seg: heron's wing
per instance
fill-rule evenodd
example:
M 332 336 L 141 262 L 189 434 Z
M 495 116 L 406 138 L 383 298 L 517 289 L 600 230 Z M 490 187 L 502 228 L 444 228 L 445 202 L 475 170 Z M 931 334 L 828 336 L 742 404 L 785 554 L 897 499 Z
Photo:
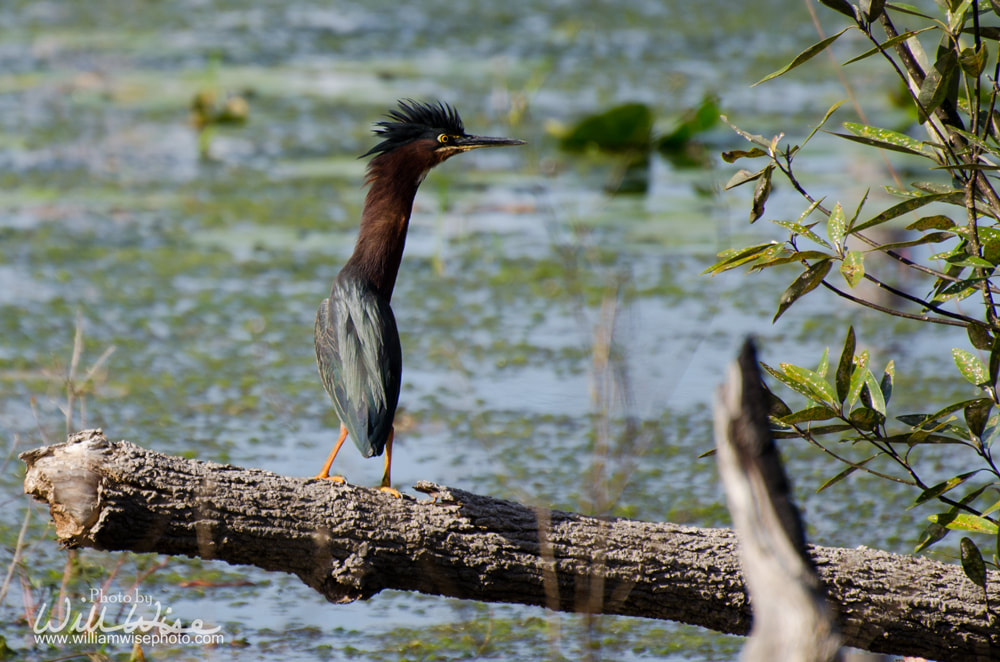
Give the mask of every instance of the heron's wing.
M 354 282 L 337 279 L 330 297 L 322 302 L 317 313 L 314 340 L 320 376 L 341 421 L 359 449 L 365 457 L 382 453 L 391 428 L 399 396 L 401 376 L 401 350 L 395 319 L 388 302 Z

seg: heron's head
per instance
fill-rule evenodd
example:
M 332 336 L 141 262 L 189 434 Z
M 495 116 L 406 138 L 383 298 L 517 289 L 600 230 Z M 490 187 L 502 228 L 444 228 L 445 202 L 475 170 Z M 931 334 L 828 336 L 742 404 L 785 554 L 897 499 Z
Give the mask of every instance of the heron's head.
M 376 124 L 375 133 L 383 140 L 361 157 L 395 154 L 400 153 L 423 173 L 456 154 L 478 148 L 520 145 L 525 141 L 507 138 L 470 135 L 466 133 L 461 117 L 453 107 L 442 102 L 422 103 L 409 100 L 400 100 L 397 108 L 388 112 L 387 119 Z

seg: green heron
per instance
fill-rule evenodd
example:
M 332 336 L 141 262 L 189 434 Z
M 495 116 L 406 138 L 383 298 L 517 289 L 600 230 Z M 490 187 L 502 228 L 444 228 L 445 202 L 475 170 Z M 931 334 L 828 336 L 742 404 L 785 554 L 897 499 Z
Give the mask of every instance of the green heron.
M 366 182 L 369 186 L 354 252 L 333 282 L 330 296 L 319 305 L 315 326 L 315 348 L 320 376 L 341 422 L 339 439 L 316 478 L 344 482 L 344 477 L 328 475 L 333 462 L 348 434 L 365 458 L 386 453 L 385 467 L 380 489 L 399 495 L 391 486 L 390 469 L 394 431 L 393 424 L 400 391 L 402 362 L 399 335 L 390 302 L 400 264 L 415 193 L 430 169 L 456 154 L 478 148 L 525 144 L 521 140 L 467 135 L 458 112 L 448 104 L 399 101 L 398 108 L 387 113 L 388 120 L 377 123 L 375 133 L 383 140 L 360 158 L 375 155 L 368 164 Z

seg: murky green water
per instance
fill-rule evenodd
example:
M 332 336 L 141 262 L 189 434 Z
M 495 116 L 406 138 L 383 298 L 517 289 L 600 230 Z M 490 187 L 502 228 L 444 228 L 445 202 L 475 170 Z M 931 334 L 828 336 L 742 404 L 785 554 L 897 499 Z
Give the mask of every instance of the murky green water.
M 612 197 L 603 192 L 615 162 L 560 154 L 545 127 L 627 99 L 649 102 L 667 131 L 683 110 L 713 92 L 730 118 L 755 131 L 806 130 L 842 92 L 815 72 L 752 91 L 746 87 L 816 39 L 800 2 L 773 0 L 744 7 L 727 2 L 537 3 L 248 3 L 216 2 L 17 2 L 0 5 L 0 408 L 0 440 L 11 454 L 64 437 L 65 383 L 78 315 L 85 338 L 78 376 L 113 346 L 74 412 L 73 427 L 96 426 L 156 450 L 300 475 L 315 473 L 335 437 L 337 421 L 315 372 L 311 335 L 314 311 L 352 247 L 363 196 L 361 154 L 371 145 L 370 126 L 398 97 L 441 98 L 458 106 L 470 131 L 525 138 L 528 147 L 460 157 L 433 172 L 420 191 L 393 303 L 401 330 L 405 367 L 393 478 L 402 489 L 421 479 L 551 506 L 710 526 L 728 522 L 712 461 L 696 457 L 710 447 L 710 394 L 744 334 L 759 334 L 766 360 L 813 363 L 824 345 L 839 352 L 843 321 L 851 319 L 879 364 L 896 357 L 900 396 L 914 408 L 947 401 L 962 385 L 930 375 L 949 370 L 946 348 L 964 343 L 962 335 L 885 321 L 826 300 L 802 301 L 774 328 L 769 321 L 784 283 L 771 277 L 698 276 L 720 248 L 772 231 L 746 228 L 747 193 L 720 194 L 729 166 L 683 171 L 654 159 L 646 195 Z M 163 655 L 196 659 L 562 659 L 732 660 L 741 641 L 670 623 L 580 617 L 390 593 L 364 603 L 334 607 L 292 579 L 248 569 L 174 559 L 139 585 L 180 617 L 219 624 L 235 646 L 175 649 Z M 901 522 L 895 512 L 912 498 L 863 479 L 817 498 L 810 489 L 838 470 L 805 448 L 786 448 L 815 543 L 909 550 L 920 528 L 920 512 Z M 35 648 L 23 614 L 58 593 L 65 558 L 45 528 L 48 514 L 19 495 L 23 468 L 10 458 L 3 470 L 2 565 L 5 569 L 28 511 L 26 559 L 0 607 L 6 642 L 32 656 L 58 657 L 60 650 Z M 193 95 L 203 88 L 247 96 L 250 123 L 214 131 L 204 160 L 186 110 Z M 99 585 L 114 573 L 111 589 L 124 591 L 157 560 L 80 552 L 74 591 Z M 864 189 L 870 166 L 855 161 L 855 151 L 829 140 L 822 169 L 805 175 L 847 201 Z M 353 483 L 376 484 L 382 466 L 347 450 L 337 464 Z M 595 366 L 595 337 L 615 319 L 615 381 Z M 594 448 L 608 447 L 608 480 L 593 485 Z M 791 192 L 777 190 L 769 208 L 800 212 Z M 713 153 L 740 143 L 720 129 L 706 138 Z M 191 580 L 253 585 L 185 588 Z

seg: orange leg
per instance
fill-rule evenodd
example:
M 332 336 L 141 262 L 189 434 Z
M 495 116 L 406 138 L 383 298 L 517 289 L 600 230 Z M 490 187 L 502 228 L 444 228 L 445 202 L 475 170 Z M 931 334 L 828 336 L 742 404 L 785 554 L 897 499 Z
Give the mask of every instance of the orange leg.
M 394 428 L 392 428 L 387 439 L 385 450 L 386 457 L 385 464 L 385 469 L 381 484 L 379 489 L 392 495 L 398 498 L 402 497 L 396 489 L 391 487 L 390 470 L 391 465 L 392 447 L 394 436 Z
M 315 476 L 314 479 L 325 479 L 340 483 L 346 482 L 343 476 L 338 475 L 330 476 L 329 472 L 333 462 L 345 440 L 348 434 L 347 428 L 341 423 L 340 436 L 335 446 L 329 455 L 320 473 Z

